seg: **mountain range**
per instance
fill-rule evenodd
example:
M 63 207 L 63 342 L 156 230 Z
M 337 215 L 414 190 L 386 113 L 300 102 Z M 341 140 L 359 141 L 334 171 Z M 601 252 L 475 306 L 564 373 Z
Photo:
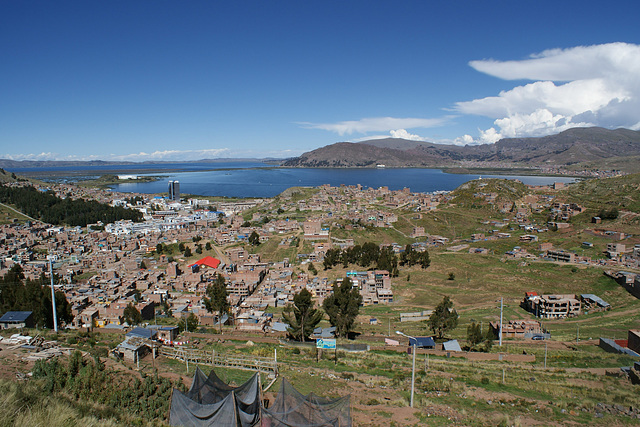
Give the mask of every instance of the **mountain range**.
M 374 167 L 379 164 L 389 167 L 435 167 L 458 166 L 470 162 L 484 166 L 499 167 L 555 166 L 559 167 L 580 164 L 596 167 L 600 164 L 614 165 L 616 160 L 623 163 L 631 157 L 640 156 L 640 132 L 626 129 L 610 130 L 593 126 L 592 128 L 573 128 L 554 135 L 539 137 L 502 139 L 494 144 L 458 146 L 391 138 L 370 140 L 355 143 L 347 142 L 339 142 L 307 152 L 298 157 L 286 160 L 282 165 L 292 167 Z

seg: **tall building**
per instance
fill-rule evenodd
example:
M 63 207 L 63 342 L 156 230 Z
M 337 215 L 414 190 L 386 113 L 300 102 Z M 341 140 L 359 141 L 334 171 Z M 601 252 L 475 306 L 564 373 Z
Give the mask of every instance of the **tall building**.
M 169 181 L 168 183 L 168 187 L 169 199 L 172 200 L 180 200 L 180 186 L 179 181 Z

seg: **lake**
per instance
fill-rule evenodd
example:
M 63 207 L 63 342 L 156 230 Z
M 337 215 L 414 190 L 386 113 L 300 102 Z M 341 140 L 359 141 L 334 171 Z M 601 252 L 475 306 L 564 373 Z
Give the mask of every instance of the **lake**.
M 183 170 L 176 172 L 158 172 L 159 169 L 173 169 L 173 165 L 155 165 L 154 173 L 143 173 L 138 169 L 135 175 L 144 175 L 160 176 L 160 179 L 153 182 L 119 184 L 112 187 L 114 191 L 151 194 L 156 193 L 167 193 L 169 180 L 179 180 L 181 194 L 192 194 L 205 196 L 250 197 L 268 198 L 276 196 L 288 188 L 296 186 L 314 187 L 326 184 L 334 186 L 360 184 L 365 187 L 377 188 L 385 185 L 391 190 L 397 190 L 408 187 L 414 192 L 451 191 L 466 182 L 481 177 L 474 174 L 450 174 L 438 169 L 409 168 L 349 169 L 283 168 L 260 163 L 245 163 L 241 165 L 234 163 L 199 164 L 191 166 L 191 170 Z M 557 182 L 574 182 L 574 178 L 565 177 L 482 175 L 483 178 L 498 178 L 517 179 L 529 185 L 542 185 Z

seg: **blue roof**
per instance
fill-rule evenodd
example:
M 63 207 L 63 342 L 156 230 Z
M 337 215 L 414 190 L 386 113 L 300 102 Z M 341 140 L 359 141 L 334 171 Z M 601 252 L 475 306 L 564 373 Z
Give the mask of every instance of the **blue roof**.
M 435 347 L 435 342 L 432 337 L 415 337 L 415 339 L 410 337 L 409 342 L 409 346 L 413 346 L 415 342 L 416 347 Z
M 32 311 L 8 311 L 0 318 L 0 322 L 13 322 L 17 323 L 24 322 L 32 313 Z

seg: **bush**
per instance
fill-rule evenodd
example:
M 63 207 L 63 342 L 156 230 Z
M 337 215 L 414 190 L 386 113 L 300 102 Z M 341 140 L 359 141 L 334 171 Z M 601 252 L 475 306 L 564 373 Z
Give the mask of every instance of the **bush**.
M 90 354 L 97 357 L 104 357 L 104 358 L 108 357 L 109 353 L 109 349 L 107 347 L 101 346 L 97 346 L 92 349 L 91 348 Z
M 344 372 L 340 375 L 343 379 L 348 380 L 352 380 L 354 379 L 354 375 L 352 373 Z

